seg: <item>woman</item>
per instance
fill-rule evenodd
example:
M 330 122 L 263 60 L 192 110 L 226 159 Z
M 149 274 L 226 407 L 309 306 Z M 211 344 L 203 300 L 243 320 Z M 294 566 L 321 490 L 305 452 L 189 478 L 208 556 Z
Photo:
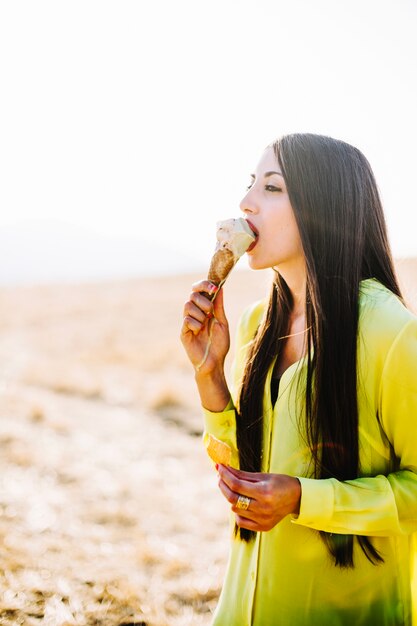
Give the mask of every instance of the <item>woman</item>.
M 240 207 L 258 237 L 256 245 L 247 253 L 251 269 L 273 268 L 275 273 L 269 302 L 258 302 L 243 314 L 239 324 L 231 393 L 225 380 L 224 363 L 229 347 L 229 332 L 220 291 L 213 303 L 209 297 L 217 288 L 206 280 L 196 283 L 185 307 L 181 339 L 196 372 L 195 377 L 205 415 L 205 431 L 228 443 L 233 450 L 231 467 L 218 466 L 220 492 L 230 503 L 234 519 L 231 552 L 223 588 L 213 623 L 217 626 L 385 626 L 412 624 L 412 581 L 417 572 L 412 534 L 417 528 L 417 318 L 405 307 L 395 275 L 380 198 L 370 166 L 359 150 L 341 141 L 313 134 L 286 135 L 265 150 Z M 211 346 L 204 364 L 198 368 L 211 334 Z

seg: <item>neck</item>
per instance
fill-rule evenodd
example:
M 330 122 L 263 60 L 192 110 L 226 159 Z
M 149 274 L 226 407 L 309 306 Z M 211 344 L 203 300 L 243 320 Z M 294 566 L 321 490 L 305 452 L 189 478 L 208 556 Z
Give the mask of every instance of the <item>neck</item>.
M 272 269 L 276 270 L 283 277 L 291 292 L 293 300 L 293 309 L 291 315 L 292 319 L 296 319 L 305 316 L 306 286 L 307 278 L 305 265 L 304 261 L 296 266 L 277 266 Z

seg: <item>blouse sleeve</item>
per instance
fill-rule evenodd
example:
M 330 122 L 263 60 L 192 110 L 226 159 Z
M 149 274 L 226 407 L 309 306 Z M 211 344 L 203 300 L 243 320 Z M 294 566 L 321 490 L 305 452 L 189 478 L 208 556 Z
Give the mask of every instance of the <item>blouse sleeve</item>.
M 314 479 L 299 477 L 302 492 L 299 516 L 293 522 L 313 529 L 336 533 L 381 536 L 405 534 L 417 530 L 417 319 L 411 319 L 397 336 L 388 353 L 380 379 L 378 413 L 383 428 L 392 446 L 397 462 L 398 471 L 385 475 L 359 478 L 343 482 L 333 479 Z
M 236 414 L 232 399 L 224 411 L 214 413 L 203 408 L 204 426 L 204 435 L 208 433 L 212 434 L 218 439 L 226 443 L 230 446 L 232 451 L 231 464 L 234 467 L 238 469 L 239 465 L 236 441 Z
M 235 352 L 235 357 L 232 365 L 231 380 L 231 400 L 225 409 L 221 412 L 211 412 L 203 407 L 204 429 L 203 437 L 208 433 L 213 435 L 230 446 L 232 450 L 232 456 L 231 465 L 237 469 L 239 465 L 236 438 L 236 416 L 235 403 L 238 392 L 246 358 L 247 350 L 259 324 L 265 307 L 264 301 L 258 301 L 246 309 L 239 320 L 236 333 Z

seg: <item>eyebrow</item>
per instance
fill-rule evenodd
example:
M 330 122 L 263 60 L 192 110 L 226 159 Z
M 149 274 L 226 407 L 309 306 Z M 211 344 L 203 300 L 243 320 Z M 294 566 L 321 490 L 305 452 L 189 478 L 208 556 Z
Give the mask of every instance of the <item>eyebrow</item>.
M 267 171 L 264 175 L 264 177 L 269 177 L 275 174 L 276 174 L 284 178 L 281 172 L 275 171 Z M 253 174 L 249 175 L 253 178 L 255 178 L 255 175 Z

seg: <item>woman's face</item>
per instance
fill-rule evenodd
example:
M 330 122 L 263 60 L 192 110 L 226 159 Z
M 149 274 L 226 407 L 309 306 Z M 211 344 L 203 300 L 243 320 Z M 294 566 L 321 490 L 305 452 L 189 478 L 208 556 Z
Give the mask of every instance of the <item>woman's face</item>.
M 254 269 L 262 269 L 273 267 L 285 274 L 285 270 L 291 270 L 304 267 L 304 255 L 299 232 L 287 192 L 285 182 L 272 147 L 268 147 L 263 154 L 253 175 L 251 175 L 252 181 L 247 193 L 240 203 L 240 207 L 249 223 L 258 235 L 256 245 L 247 253 L 250 267 Z

